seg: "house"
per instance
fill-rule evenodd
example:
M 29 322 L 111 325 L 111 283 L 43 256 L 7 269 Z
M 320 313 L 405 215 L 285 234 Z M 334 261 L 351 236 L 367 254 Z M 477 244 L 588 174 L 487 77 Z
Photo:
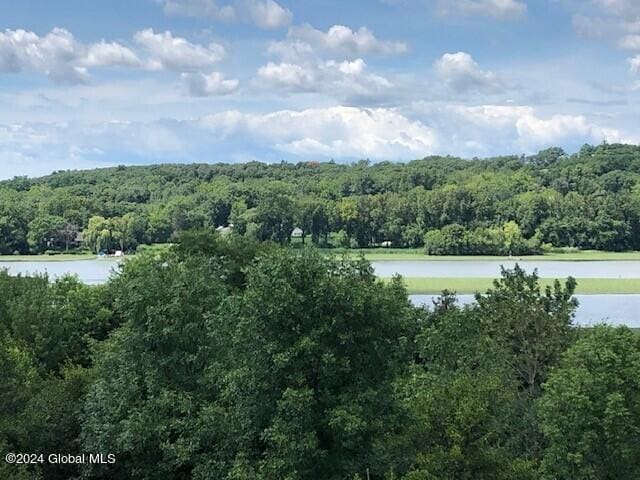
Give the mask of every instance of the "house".
M 304 233 L 303 230 L 298 227 L 295 227 L 292 232 L 291 235 L 292 238 L 302 238 Z
M 216 228 L 216 232 L 223 235 L 231 233 L 233 226 L 233 224 L 229 224 L 228 226 L 223 226 L 221 225 Z

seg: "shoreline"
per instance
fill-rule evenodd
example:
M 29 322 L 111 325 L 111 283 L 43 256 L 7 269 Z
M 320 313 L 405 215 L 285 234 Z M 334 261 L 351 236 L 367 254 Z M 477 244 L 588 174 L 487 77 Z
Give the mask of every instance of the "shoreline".
M 409 294 L 439 294 L 446 289 L 459 294 L 473 294 L 477 292 L 483 293 L 493 286 L 493 279 L 489 278 L 469 277 L 427 277 L 421 278 L 403 277 L 403 281 Z M 627 295 L 640 294 L 640 279 L 581 278 L 576 278 L 577 285 L 575 294 L 590 295 L 606 294 L 617 295 Z M 553 285 L 555 278 L 540 278 L 539 282 L 542 289 Z M 389 278 L 382 278 L 383 281 L 389 281 Z M 560 279 L 561 284 L 564 279 Z
M 498 261 L 570 261 L 574 262 L 589 261 L 640 261 L 640 251 L 614 252 L 589 250 L 560 252 L 550 252 L 545 254 L 525 256 L 497 256 L 479 255 L 475 256 L 465 255 L 457 256 L 425 255 L 422 249 L 391 249 L 383 248 L 361 249 L 333 249 L 319 248 L 320 252 L 325 255 L 357 257 L 363 255 L 369 261 Z M 116 257 L 108 256 L 103 258 L 91 253 L 63 253 L 55 255 L 40 254 L 32 255 L 0 255 L 0 262 L 51 262 L 97 260 L 107 260 Z M 136 255 L 131 253 L 128 257 Z

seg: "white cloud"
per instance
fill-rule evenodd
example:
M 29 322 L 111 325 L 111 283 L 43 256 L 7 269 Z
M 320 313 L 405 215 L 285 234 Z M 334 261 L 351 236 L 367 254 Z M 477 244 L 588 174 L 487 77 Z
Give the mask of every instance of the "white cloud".
M 285 27 L 289 25 L 294 17 L 291 11 L 281 6 L 273 0 L 245 0 L 244 7 L 248 15 L 257 26 L 264 29 L 275 29 Z
M 119 66 L 124 67 L 139 67 L 142 63 L 136 54 L 130 49 L 122 45 L 115 42 L 106 43 L 104 40 L 100 42 L 89 46 L 84 57 L 81 62 L 84 66 L 89 67 Z
M 559 145 L 568 148 L 576 148 L 585 142 L 598 144 L 605 140 L 612 142 L 632 142 L 637 139 L 616 129 L 601 125 L 581 115 L 563 115 L 559 114 L 544 116 L 531 106 L 497 105 L 481 105 L 477 106 L 455 105 L 440 105 L 424 103 L 419 103 L 414 107 L 420 116 L 430 120 L 438 134 L 445 139 L 451 149 L 448 153 L 470 156 L 479 156 L 521 152 L 531 153 L 543 148 Z
M 35 33 L 23 30 L 6 30 L 0 33 L 0 74 L 28 72 L 44 75 L 55 82 L 77 84 L 90 82 L 90 70 L 95 68 L 120 67 L 144 70 L 165 70 L 180 73 L 193 73 L 184 77 L 192 94 L 200 96 L 231 92 L 237 88 L 238 80 L 227 80 L 221 77 L 219 73 L 204 73 L 225 56 L 224 47 L 216 43 L 205 45 L 194 44 L 184 38 L 175 36 L 170 32 L 155 33 L 151 28 L 137 32 L 134 36 L 134 41 L 138 48 L 134 50 L 122 44 L 103 40 L 97 43 L 85 45 L 77 41 L 71 33 L 64 29 L 54 28 L 51 32 L 41 37 Z
M 290 92 L 321 92 L 342 100 L 352 100 L 365 98 L 372 101 L 377 97 L 383 97 L 391 91 L 393 85 L 387 78 L 368 72 L 366 63 L 360 58 L 352 61 L 344 61 L 340 62 L 332 60 L 326 61 L 307 62 L 300 64 L 283 62 L 279 63 L 270 62 L 259 69 L 257 73 L 257 83 L 261 85 L 280 88 Z
M 640 50 L 640 35 L 634 34 L 636 35 L 628 35 L 624 37 L 620 40 L 620 47 L 624 49 L 633 50 Z
M 239 20 L 245 22 L 254 24 L 260 28 L 267 29 L 275 29 L 285 27 L 291 23 L 293 16 L 291 11 L 283 7 L 273 0 L 235 0 L 232 5 L 219 5 L 216 0 L 158 0 L 163 6 L 165 13 L 169 15 L 178 15 L 198 17 L 208 17 L 216 20 L 227 21 Z
M 629 64 L 631 69 L 633 73 L 640 73 L 640 54 L 628 59 Z
M 238 79 L 225 79 L 223 75 L 219 72 L 213 72 L 209 74 L 195 73 L 183 73 L 181 77 L 187 88 L 190 95 L 199 97 L 230 94 L 237 90 L 239 83 Z
M 475 60 L 468 53 L 463 52 L 447 53 L 435 62 L 434 66 L 437 77 L 454 90 L 458 92 L 476 91 L 491 92 L 497 91 L 502 87 L 502 83 L 493 72 L 482 70 Z
M 635 0 L 592 0 L 592 3 L 601 8 L 605 14 L 624 16 L 636 16 L 640 15 L 640 4 Z
M 269 62 L 258 69 L 256 83 L 262 86 L 276 87 L 292 92 L 307 92 L 324 93 L 342 102 L 357 103 L 364 101 L 379 103 L 388 97 L 394 85 L 391 81 L 380 75 L 368 71 L 367 64 L 360 56 L 367 54 L 391 55 L 404 53 L 408 48 L 401 42 L 379 40 L 368 28 L 362 27 L 355 31 L 343 25 L 334 25 L 325 32 L 308 25 L 289 28 L 286 40 L 271 43 L 267 52 L 281 58 L 279 62 Z
M 573 21 L 574 27 L 579 35 L 595 38 L 601 38 L 608 41 L 615 41 L 620 49 L 640 51 L 640 1 L 636 0 L 590 0 L 590 5 L 596 8 L 596 12 L 591 12 L 590 16 L 580 15 L 575 15 Z M 637 57 L 631 57 L 627 59 L 633 72 L 637 72 Z
M 135 33 L 134 41 L 146 50 L 149 56 L 148 68 L 155 70 L 167 70 L 179 72 L 195 71 L 209 67 L 224 57 L 225 53 L 224 47 L 220 44 L 212 43 L 206 46 L 194 44 L 181 37 L 174 37 L 171 32 L 156 33 L 151 29 L 146 29 Z
M 259 68 L 257 77 L 266 84 L 273 86 L 279 86 L 301 91 L 314 90 L 319 84 L 319 79 L 317 75 L 317 70 L 311 66 L 306 66 L 290 63 L 278 63 L 271 62 Z
M 82 47 L 66 29 L 56 28 L 41 38 L 33 32 L 20 29 L 0 31 L 0 73 L 11 73 L 30 72 L 42 74 L 57 82 L 68 83 L 82 83 L 88 81 L 88 75 L 85 68 L 77 64 L 82 57 Z
M 159 120 L 147 122 L 130 122 L 112 121 L 96 123 L 65 122 L 0 125 L 0 176 L 9 177 L 22 174 L 41 175 L 62 168 L 90 168 L 100 165 L 140 162 L 149 163 L 163 161 L 201 161 L 215 150 L 220 161 L 230 161 L 241 158 L 255 158 L 265 161 L 277 161 L 283 158 L 303 160 L 309 158 L 348 160 L 368 157 L 374 160 L 401 160 L 419 157 L 432 153 L 436 146 L 436 136 L 433 130 L 420 122 L 411 120 L 392 109 L 364 109 L 338 106 L 297 111 L 283 110 L 265 114 L 254 114 L 228 111 L 190 120 Z
M 249 113 L 230 110 L 190 119 L 178 120 L 25 123 L 0 125 L 0 175 L 5 177 L 17 174 L 42 174 L 68 166 L 89 168 L 101 164 L 201 161 L 210 158 L 210 152 L 215 151 L 217 161 L 232 161 L 251 158 L 265 161 L 323 159 L 333 158 L 339 161 L 367 158 L 374 160 L 407 160 L 433 154 L 450 154 L 468 156 L 481 156 L 511 153 L 530 153 L 556 144 L 572 151 L 584 143 L 617 142 L 638 142 L 637 134 L 628 136 L 622 131 L 581 115 L 545 114 L 529 106 L 499 105 L 466 106 L 422 102 L 416 104 L 411 113 L 389 108 L 363 108 L 340 106 L 294 110 L 280 110 L 269 113 Z
M 233 20 L 236 16 L 235 9 L 229 5 L 221 6 L 214 0 L 158 0 L 163 6 L 164 12 L 169 15 L 177 15 L 199 17 L 207 17 L 225 21 Z
M 308 50 L 344 55 L 351 57 L 370 54 L 389 55 L 401 54 L 407 52 L 407 46 L 404 42 L 379 40 L 367 27 L 361 27 L 355 31 L 346 26 L 340 25 L 334 25 L 325 32 L 316 29 L 309 25 L 303 25 L 290 28 L 285 42 L 280 42 L 272 45 L 271 51 L 285 53 Z
M 526 3 L 520 0 L 438 0 L 437 6 L 437 10 L 440 15 L 453 16 L 457 16 L 478 15 L 492 17 L 498 19 L 509 19 L 518 18 L 524 15 L 527 11 Z
M 299 111 L 280 111 L 263 115 L 229 112 L 207 116 L 200 121 L 201 125 L 215 133 L 222 133 L 226 136 L 239 134 L 242 138 L 251 137 L 264 143 L 274 145 L 277 150 L 305 158 L 318 156 L 324 158 L 332 157 L 339 158 L 406 159 L 427 155 L 435 150 L 436 136 L 432 129 L 417 121 L 411 121 L 395 110 L 382 108 L 370 109 L 337 106 L 323 109 L 311 109 Z

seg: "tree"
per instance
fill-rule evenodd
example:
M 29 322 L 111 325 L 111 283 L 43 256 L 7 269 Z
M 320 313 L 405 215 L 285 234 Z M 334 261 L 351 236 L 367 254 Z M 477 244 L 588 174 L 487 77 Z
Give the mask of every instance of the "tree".
M 294 204 L 289 196 L 280 193 L 268 192 L 261 200 L 256 209 L 255 214 L 255 221 L 258 226 L 258 238 L 261 240 L 272 240 L 282 244 L 288 243 L 294 226 Z
M 343 479 L 365 474 L 368 469 L 372 478 L 380 479 L 389 467 L 375 449 L 376 441 L 396 429 L 399 413 L 393 402 L 392 382 L 407 363 L 407 342 L 413 321 L 405 290 L 397 280 L 387 285 L 377 280 L 368 264 L 329 260 L 310 250 L 304 250 L 296 254 L 286 250 L 275 250 L 248 269 L 247 288 L 239 295 L 234 297 L 220 313 L 229 329 L 226 337 L 232 340 L 229 372 L 223 396 L 229 409 L 231 437 L 227 440 L 236 448 L 235 463 L 242 466 L 240 478 Z
M 39 216 L 29 223 L 28 230 L 27 240 L 32 251 L 37 252 L 42 252 L 48 249 L 57 249 L 59 240 L 59 232 L 64 228 L 65 222 L 63 218 L 55 216 L 49 215 L 44 217 Z
M 95 216 L 90 219 L 86 228 L 83 233 L 83 240 L 87 246 L 97 253 L 110 249 L 114 240 L 111 222 L 100 216 Z
M 26 213 L 24 210 L 24 204 L 18 200 L 18 194 L 0 188 L 0 254 L 27 253 L 28 247 L 27 239 L 28 221 Z
M 476 308 L 458 308 L 455 303 L 455 298 L 446 293 L 438 301 L 433 312 L 425 312 L 416 340 L 417 360 L 411 374 L 401 381 L 402 401 L 410 415 L 405 437 L 401 444 L 409 458 L 408 473 L 402 478 L 407 480 L 430 479 L 534 479 L 534 460 L 522 444 L 520 430 L 524 430 L 526 420 L 520 414 L 520 402 L 517 379 L 512 372 L 507 353 L 498 341 L 485 334 L 482 317 Z
M 538 403 L 541 427 L 548 444 L 544 453 L 543 470 L 544 478 L 563 480 L 575 479 L 623 480 L 640 478 L 640 457 L 637 450 L 640 443 L 640 337 L 626 327 L 597 326 L 585 334 L 567 351 L 558 367 L 553 370 L 544 386 L 544 392 Z
M 121 275 L 111 285 L 116 302 L 114 315 L 121 319 L 122 325 L 96 350 L 94 380 L 88 392 L 83 420 L 82 444 L 85 450 L 116 453 L 118 462 L 110 466 L 88 466 L 85 474 L 93 478 L 152 478 L 183 479 L 224 478 L 232 466 L 223 440 L 228 436 L 226 414 L 220 403 L 220 393 L 227 370 L 224 364 L 227 360 L 226 333 L 216 319 L 217 310 L 223 307 L 223 301 L 244 285 L 244 269 L 256 254 L 258 247 L 255 243 L 238 238 L 219 237 L 209 232 L 186 232 L 177 237 L 176 248 L 159 256 L 141 254 L 127 262 Z
M 576 286 L 575 280 L 569 277 L 563 286 L 557 279 L 552 287 L 548 285 L 543 291 L 539 285 L 537 273 L 528 274 L 517 265 L 513 270 L 502 270 L 502 275 L 484 295 L 478 294 L 476 298 L 485 331 L 493 338 L 498 340 L 510 353 L 510 361 L 517 375 L 522 388 L 533 398 L 539 395 L 542 383 L 546 380 L 550 367 L 556 364 L 562 354 L 574 340 L 573 317 L 578 302 L 572 297 Z

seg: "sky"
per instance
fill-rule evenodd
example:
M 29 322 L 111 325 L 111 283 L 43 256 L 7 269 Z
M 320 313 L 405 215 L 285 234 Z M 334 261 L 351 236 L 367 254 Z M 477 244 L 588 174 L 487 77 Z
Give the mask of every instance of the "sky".
M 323 161 L 351 162 L 359 159 L 403 161 L 435 155 L 474 157 L 531 153 L 555 145 L 572 153 L 585 143 L 640 143 L 640 0 L 97 0 L 59 0 L 0 0 L 0 178 L 43 175 L 59 170 L 168 162 Z

